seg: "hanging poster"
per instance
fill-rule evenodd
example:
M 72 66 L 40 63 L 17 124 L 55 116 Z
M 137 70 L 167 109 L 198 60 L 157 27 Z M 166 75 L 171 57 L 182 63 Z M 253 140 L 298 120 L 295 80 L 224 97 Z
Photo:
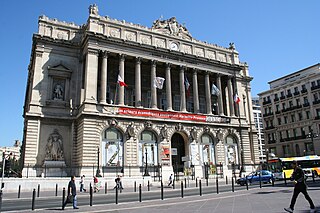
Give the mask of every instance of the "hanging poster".
M 161 144 L 160 147 L 161 147 L 160 150 L 161 148 L 160 153 L 160 157 L 162 165 L 170 165 L 170 149 L 169 144 Z

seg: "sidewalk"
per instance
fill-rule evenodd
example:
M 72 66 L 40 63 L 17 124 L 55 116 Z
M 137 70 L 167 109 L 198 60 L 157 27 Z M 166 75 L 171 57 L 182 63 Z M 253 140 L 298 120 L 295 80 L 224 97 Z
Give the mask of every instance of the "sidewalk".
M 246 190 L 231 192 L 225 192 L 218 194 L 212 194 L 200 196 L 192 196 L 181 198 L 173 198 L 162 200 L 157 200 L 125 203 L 115 204 L 87 206 L 81 206 L 79 210 L 74 210 L 70 207 L 66 207 L 65 211 L 80 212 L 91 212 L 95 213 L 102 212 L 137 213 L 158 213 L 169 212 L 178 213 L 176 212 L 191 213 L 195 212 L 204 213 L 210 212 L 217 213 L 273 213 L 284 212 L 283 208 L 289 206 L 290 201 L 293 191 L 293 186 L 274 186 L 276 187 L 253 188 L 248 191 Z M 319 212 L 320 210 L 320 190 L 318 182 L 317 184 L 310 184 L 309 189 L 309 193 L 315 204 Z M 301 193 L 297 200 L 295 211 L 301 213 L 310 212 L 308 204 L 303 195 Z M 45 209 L 37 209 L 37 212 L 61 212 L 61 210 Z M 22 211 L 25 212 L 32 212 L 30 211 Z

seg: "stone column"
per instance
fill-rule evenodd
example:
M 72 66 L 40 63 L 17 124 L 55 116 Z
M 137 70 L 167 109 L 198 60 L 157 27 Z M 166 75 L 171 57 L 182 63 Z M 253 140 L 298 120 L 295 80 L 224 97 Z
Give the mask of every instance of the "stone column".
M 136 59 L 135 70 L 135 106 L 137 107 L 141 107 L 141 60 L 138 56 Z
M 227 81 L 228 86 L 228 90 L 229 102 L 230 116 L 235 116 L 234 106 L 233 95 L 232 77 L 230 75 L 228 78 L 228 83 Z
M 180 111 L 185 112 L 186 112 L 186 99 L 185 86 L 184 81 L 185 77 L 184 76 L 184 67 L 182 66 L 180 66 L 179 80 L 180 86 L 180 96 L 181 94 L 180 103 Z
M 171 83 L 171 71 L 170 64 L 167 63 L 166 66 L 166 78 L 165 83 L 166 81 L 166 92 L 167 106 L 167 110 L 170 111 L 172 110 L 172 100 Z
M 206 72 L 205 75 L 205 88 L 206 102 L 206 106 L 207 114 L 212 114 L 211 98 L 210 87 L 209 72 Z
M 224 114 L 223 98 L 223 96 L 222 98 L 223 92 L 221 86 L 221 76 L 222 75 L 218 74 L 217 79 L 217 87 L 220 91 L 220 95 L 218 97 L 218 105 L 219 115 L 223 116 Z
M 87 102 L 96 103 L 97 101 L 97 87 L 98 67 L 98 51 L 96 50 L 88 50 L 86 58 L 85 77 L 85 101 Z
M 156 109 L 157 109 L 157 89 L 154 84 L 154 81 L 156 77 L 156 61 L 152 60 L 154 61 L 151 61 L 151 108 Z
M 194 107 L 194 113 L 199 113 L 199 101 L 198 86 L 197 74 L 197 70 L 195 68 L 193 71 L 193 91 Z
M 106 103 L 107 91 L 107 60 L 108 58 L 107 51 L 102 51 L 102 57 L 101 74 L 101 79 L 100 96 L 100 103 L 104 104 Z
M 125 56 L 122 54 L 120 54 L 119 57 L 119 74 L 120 76 L 123 80 L 125 82 L 124 74 L 125 64 Z M 124 105 L 124 86 L 117 86 L 119 87 L 118 97 L 119 103 L 117 104 L 121 105 Z

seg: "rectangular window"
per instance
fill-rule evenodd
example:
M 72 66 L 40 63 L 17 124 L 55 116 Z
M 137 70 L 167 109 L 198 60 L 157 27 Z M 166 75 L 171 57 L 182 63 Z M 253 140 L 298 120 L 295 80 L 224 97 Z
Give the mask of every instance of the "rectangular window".
M 288 122 L 287 116 L 284 116 L 284 123 L 287 124 Z
M 310 111 L 305 111 L 306 113 L 306 118 L 309 119 L 310 119 Z
M 295 122 L 295 114 L 292 114 L 291 117 L 292 124 L 293 123 Z
M 300 106 L 300 99 L 298 99 L 300 98 L 296 99 L 296 106 Z
M 306 90 L 306 85 L 302 84 L 304 85 L 301 85 L 302 90 Z
M 278 125 L 281 125 L 281 118 L 278 118 Z
M 308 99 L 307 96 L 303 97 L 304 103 L 304 104 L 308 104 L 308 102 L 309 104 Z
M 205 102 L 206 104 L 205 98 L 204 97 L 200 97 L 199 99 L 199 103 L 200 113 L 205 113 L 206 111 Z
M 300 112 L 298 114 L 299 120 L 300 122 L 303 118 L 302 113 Z
M 297 93 L 298 93 L 298 87 L 294 87 L 294 92 Z
M 180 95 L 174 95 L 174 102 L 173 109 L 176 111 L 180 111 Z M 201 107 L 201 102 L 200 101 L 200 105 Z M 201 109 L 200 107 L 200 112 L 201 110 Z

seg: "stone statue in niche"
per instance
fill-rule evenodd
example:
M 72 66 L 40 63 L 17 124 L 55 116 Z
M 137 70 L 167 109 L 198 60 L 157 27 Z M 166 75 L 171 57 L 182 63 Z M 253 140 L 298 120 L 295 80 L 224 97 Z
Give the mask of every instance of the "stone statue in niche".
M 45 160 L 56 161 L 64 160 L 63 145 L 63 139 L 61 135 L 59 133 L 57 129 L 55 129 L 50 135 L 47 141 L 46 147 L 46 151 Z
M 134 132 L 134 124 L 132 121 L 129 126 L 127 128 L 127 139 L 131 139 L 129 138 L 134 137 L 135 133 Z
M 54 99 L 55 100 L 63 100 L 64 90 L 64 89 L 62 85 L 58 83 L 58 84 L 55 85 L 53 93 Z
M 191 131 L 190 132 L 191 140 L 193 141 L 197 139 L 197 134 L 196 127 L 192 127 Z
M 164 124 L 160 131 L 161 136 L 163 139 L 167 139 L 168 137 L 168 135 L 167 124 Z

